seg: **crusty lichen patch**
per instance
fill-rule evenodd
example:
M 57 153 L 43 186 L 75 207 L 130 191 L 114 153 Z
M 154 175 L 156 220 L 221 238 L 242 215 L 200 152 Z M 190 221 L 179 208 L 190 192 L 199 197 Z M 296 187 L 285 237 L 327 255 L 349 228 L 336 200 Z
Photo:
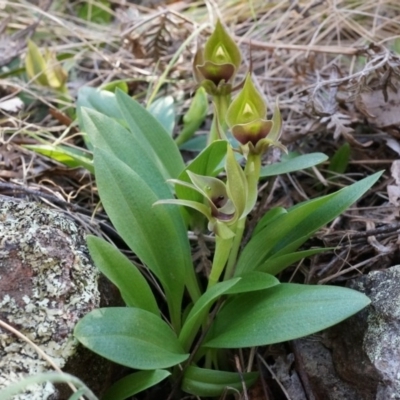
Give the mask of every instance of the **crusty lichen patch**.
M 61 213 L 50 209 L 38 203 L 19 201 L 0 196 L 0 318 L 11 325 L 25 335 L 41 348 L 59 367 L 63 367 L 67 359 L 74 353 L 77 343 L 72 335 L 73 328 L 81 317 L 99 305 L 98 271 L 90 262 L 82 233 L 73 221 Z M 30 345 L 18 339 L 7 331 L 0 329 L 0 388 L 19 380 L 24 376 L 46 371 L 50 369 L 49 365 L 37 355 Z M 57 398 L 55 389 L 52 384 L 37 385 L 14 399 L 21 400 L 43 400 Z

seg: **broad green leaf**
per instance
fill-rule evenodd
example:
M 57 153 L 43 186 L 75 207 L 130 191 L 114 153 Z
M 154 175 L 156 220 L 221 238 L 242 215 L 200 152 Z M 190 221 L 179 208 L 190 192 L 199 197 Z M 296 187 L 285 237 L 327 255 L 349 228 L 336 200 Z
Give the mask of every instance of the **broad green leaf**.
M 235 392 L 243 390 L 243 380 L 247 387 L 253 385 L 259 374 L 254 372 L 240 374 L 236 372 L 228 372 L 210 369 L 207 369 L 191 366 L 186 370 L 181 387 L 183 391 L 198 396 L 204 396 L 208 397 L 213 396 L 219 396 L 229 389 Z
M 145 390 L 150 387 L 154 386 L 169 376 L 170 372 L 163 370 L 152 370 L 148 371 L 141 371 L 133 373 L 121 379 L 111 386 L 102 397 L 101 400 L 123 400 Z
M 189 355 L 185 354 L 176 336 L 169 326 L 160 318 L 147 311 L 131 307 L 126 308 L 109 308 L 97 309 L 84 316 L 75 327 L 74 335 L 84 346 L 104 357 L 119 364 L 132 368 L 146 370 L 162 369 L 176 365 L 186 360 Z
M 272 257 L 267 259 L 267 261 L 260 265 L 256 270 L 261 271 L 272 275 L 276 275 L 283 270 L 296 262 L 297 262 L 304 258 L 310 257 L 310 256 L 331 250 L 333 248 L 316 248 L 307 250 L 290 253 Z
M 258 222 L 254 230 L 252 235 L 253 237 L 258 233 L 266 226 L 272 222 L 272 220 L 282 215 L 287 213 L 287 210 L 282 207 L 274 207 L 264 214 L 264 215 Z
M 283 214 L 275 218 L 254 236 L 246 246 L 240 256 L 238 262 L 235 275 L 240 276 L 246 271 L 257 269 L 270 256 L 303 237 L 310 236 L 345 210 L 366 192 L 379 178 L 382 172 L 378 172 L 332 194 L 302 203 L 288 210 L 288 214 Z
M 146 142 L 168 172 L 170 178 L 177 178 L 184 169 L 184 162 L 178 148 L 169 134 L 151 114 L 137 102 L 129 96 L 121 91 L 117 90 L 116 97 L 121 113 L 127 124 L 131 132 L 140 137 L 140 140 Z
M 148 110 L 157 120 L 172 137 L 173 130 L 175 125 L 175 113 L 174 100 L 172 96 L 164 96 L 152 102 Z
M 172 193 L 171 187 L 165 182 L 168 177 L 167 172 L 146 141 L 141 141 L 139 137 L 134 135 L 120 124 L 114 119 L 93 110 L 83 108 L 80 113 L 83 126 L 89 137 L 93 145 L 110 153 L 118 159 L 123 162 L 133 170 L 162 198 L 172 198 Z
M 225 294 L 230 295 L 243 293 L 261 290 L 263 290 L 279 284 L 279 280 L 273 276 L 267 273 L 258 271 L 250 271 L 241 277 L 241 280 L 236 284 L 225 292 Z
M 116 97 L 114 93 L 117 89 L 127 94 L 127 85 L 125 81 L 113 81 L 103 86 L 99 89 L 88 87 L 81 88 L 78 92 L 77 107 L 78 111 L 83 107 L 97 111 L 116 120 L 127 129 L 127 123 L 123 120 Z M 149 110 L 152 114 L 169 133 L 171 133 L 175 122 L 175 115 L 173 107 L 173 98 L 168 96 L 157 100 L 151 105 Z M 78 116 L 80 117 L 79 111 Z
M 188 350 L 200 326 L 207 314 L 210 308 L 218 298 L 222 296 L 225 292 L 234 286 L 242 278 L 236 278 L 215 284 L 212 288 L 208 289 L 197 301 L 194 305 L 186 319 L 179 336 L 179 340 L 183 347 L 183 348 Z
M 89 172 L 94 173 L 93 162 L 92 157 L 86 152 L 80 151 L 60 145 L 56 146 L 52 145 L 28 145 L 22 146 L 31 150 L 48 157 L 65 165 L 71 168 L 82 167 L 88 170 Z
M 183 150 L 191 152 L 200 152 L 204 150 L 206 148 L 207 144 L 207 140 L 208 136 L 205 134 L 198 134 L 186 142 L 179 146 L 180 149 Z
M 143 309 L 153 313 L 160 317 L 160 312 L 153 294 L 146 280 L 136 267 L 114 246 L 102 239 L 94 236 L 87 236 L 87 243 L 91 256 L 96 266 L 111 282 L 117 286 L 126 305 L 130 307 L 134 307 Z
M 312 167 L 323 162 L 329 158 L 325 154 L 321 153 L 310 153 L 312 154 L 301 155 L 294 158 L 290 158 L 282 162 L 269 165 L 262 167 L 260 177 L 267 177 L 279 175 L 292 172 L 301 170 Z
M 80 118 L 80 110 L 84 107 L 89 109 L 94 110 L 104 115 L 108 116 L 117 120 L 121 120 L 122 118 L 115 96 L 115 94 L 107 90 L 101 90 L 90 87 L 83 87 L 79 90 L 78 95 L 77 103 L 78 117 Z M 81 122 L 79 119 L 79 125 L 82 126 Z
M 156 157 L 148 142 L 141 140 L 142 133 L 135 131 L 135 133 L 130 132 L 114 120 L 95 111 L 82 109 L 81 114 L 82 122 L 94 145 L 106 151 L 110 158 L 122 161 L 129 169 L 134 171 L 140 178 L 157 196 L 157 200 L 172 199 L 172 187 L 165 181 L 167 173 L 160 159 Z M 173 223 L 173 229 L 179 237 L 182 253 L 186 260 L 185 262 L 188 269 L 185 273 L 187 287 L 193 299 L 199 297 L 195 274 L 191 262 L 186 261 L 190 258 L 190 251 L 187 239 L 185 224 L 180 210 L 176 207 L 166 206 L 164 207 L 165 214 L 170 216 Z M 148 215 L 161 215 L 159 211 L 155 212 L 152 203 L 145 203 L 141 209 L 139 203 L 133 208 L 137 214 L 146 214 L 146 209 Z M 139 188 L 135 188 L 128 180 L 123 184 L 131 194 L 131 199 L 143 199 Z M 108 192 L 110 204 L 118 205 L 118 201 L 113 192 Z M 106 180 L 103 186 L 99 185 L 100 196 L 103 201 L 103 187 L 106 192 L 109 186 Z M 168 241 L 172 247 L 171 254 L 176 253 L 179 242 Z M 149 237 L 144 240 L 153 240 L 153 246 L 157 247 L 157 238 L 152 238 L 149 232 Z M 163 223 L 153 220 L 150 225 L 154 224 L 162 230 Z M 125 224 L 126 234 L 131 236 L 132 228 Z M 180 269 L 182 264 L 178 264 L 175 269 Z M 114 170 L 113 174 L 119 174 L 119 170 Z M 146 224 L 146 219 L 141 218 L 142 223 Z M 127 208 L 131 211 L 131 207 L 126 203 Z M 114 214 L 118 214 L 118 210 L 114 210 Z M 114 178 L 110 176 L 107 178 L 113 180 Z M 169 274 L 165 267 L 165 274 Z M 98 170 L 95 175 L 98 179 Z M 124 214 L 119 218 L 124 219 Z M 173 280 L 173 274 L 170 275 Z
M 140 176 L 112 154 L 96 147 L 94 155 L 96 178 L 102 202 L 108 215 L 121 237 L 140 259 L 159 279 L 166 293 L 172 319 L 176 329 L 180 316 L 180 308 L 185 279 L 193 279 L 194 272 L 191 260 L 190 249 L 186 229 L 178 209 L 173 206 L 152 206 L 160 198 Z
M 217 316 L 205 340 L 205 347 L 220 348 L 240 348 L 266 345 L 296 339 L 320 331 L 340 322 L 359 311 L 370 303 L 369 299 L 363 294 L 353 290 L 340 287 L 291 284 L 281 284 L 266 290 L 248 293 L 236 297 L 224 306 Z

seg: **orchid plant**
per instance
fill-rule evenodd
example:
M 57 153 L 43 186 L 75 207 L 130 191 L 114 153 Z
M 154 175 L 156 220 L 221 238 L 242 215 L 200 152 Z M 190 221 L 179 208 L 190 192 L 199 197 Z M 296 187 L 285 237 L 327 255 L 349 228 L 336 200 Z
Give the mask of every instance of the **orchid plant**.
M 247 218 L 257 204 L 259 179 L 313 166 L 327 158 L 319 153 L 269 166 L 262 166 L 262 156 L 273 145 L 286 152 L 286 147 L 280 142 L 282 119 L 277 103 L 271 120 L 267 119 L 267 109 L 262 95 L 255 87 L 249 73 L 236 88 L 233 84 L 241 62 L 240 50 L 219 21 L 204 49 L 197 52 L 194 63 L 194 74 L 197 82 L 213 99 L 214 117 L 207 147 L 186 166 L 174 140 L 151 114 L 124 92 L 118 90 L 114 96 L 117 112 L 116 118 L 82 106 L 78 111 L 80 125 L 87 134 L 94 149 L 94 171 L 102 204 L 120 236 L 141 261 L 141 265 L 134 264 L 113 245 L 100 238 L 89 236 L 87 240 L 90 253 L 96 265 L 119 289 L 127 307 L 97 309 L 85 316 L 76 326 L 75 335 L 82 344 L 104 357 L 136 370 L 109 388 L 103 399 L 124 399 L 157 384 L 168 377 L 172 380 L 171 398 L 179 398 L 181 391 L 197 396 L 214 397 L 228 391 L 241 391 L 244 386 L 248 387 L 257 379 L 258 373 L 245 368 L 238 372 L 226 349 L 249 348 L 291 340 L 322 330 L 347 318 L 369 304 L 369 299 L 361 293 L 342 287 L 281 283 L 276 276 L 283 270 L 301 259 L 326 250 L 318 248 L 301 249 L 302 245 L 318 230 L 358 200 L 378 180 L 380 173 L 373 175 L 331 194 L 301 203 L 288 209 L 279 207 L 268 210 L 258 222 L 248 243 L 242 246 Z M 210 248 L 213 252 L 211 270 L 198 274 L 192 259 L 188 231 L 208 237 L 213 243 Z M 240 90 L 232 101 L 234 90 Z

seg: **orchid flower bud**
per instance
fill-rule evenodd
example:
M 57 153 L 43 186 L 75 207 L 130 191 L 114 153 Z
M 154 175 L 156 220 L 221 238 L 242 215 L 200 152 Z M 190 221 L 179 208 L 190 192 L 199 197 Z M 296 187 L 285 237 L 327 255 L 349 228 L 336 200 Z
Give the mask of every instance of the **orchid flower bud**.
M 214 31 L 207 41 L 205 45 L 204 49 L 199 49 L 194 58 L 193 69 L 196 81 L 202 85 L 206 89 L 208 93 L 213 95 L 218 94 L 229 94 L 231 91 L 232 84 L 241 62 L 241 54 L 237 45 L 227 32 L 219 20 L 218 20 Z
M 282 129 L 282 124 L 281 115 L 277 104 L 275 108 L 272 120 L 265 119 L 267 110 L 266 104 L 260 92 L 256 89 L 249 74 L 246 79 L 242 90 L 237 97 L 233 100 L 228 109 L 226 119 L 234 137 L 238 140 L 241 145 L 241 151 L 246 156 L 250 152 L 253 154 L 261 154 L 266 151 L 269 146 L 277 146 L 286 151 L 286 148 L 279 141 Z

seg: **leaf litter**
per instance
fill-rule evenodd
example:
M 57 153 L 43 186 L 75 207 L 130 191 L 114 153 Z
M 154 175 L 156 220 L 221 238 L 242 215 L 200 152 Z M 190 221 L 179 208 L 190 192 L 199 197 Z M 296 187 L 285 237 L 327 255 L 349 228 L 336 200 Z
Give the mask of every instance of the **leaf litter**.
M 1 43 L 17 43 L 16 52 L 8 54 L 0 69 L 0 102 L 16 99 L 24 101 L 24 107 L 20 111 L 4 107 L 0 108 L 0 193 L 7 196 L 39 199 L 54 207 L 66 210 L 89 231 L 121 244 L 99 203 L 96 187 L 90 174 L 81 169 L 71 169 L 23 148 L 27 144 L 58 144 L 82 148 L 82 137 L 66 114 L 81 86 L 98 86 L 117 80 L 126 80 L 130 94 L 145 102 L 159 82 L 160 76 L 187 37 L 201 25 L 207 26 L 193 43 L 184 48 L 161 85 L 159 96 L 172 95 L 181 116 L 190 105 L 189 95 L 194 91 L 191 62 L 197 43 L 203 44 L 218 16 L 234 34 L 246 61 L 272 110 L 278 97 L 284 120 L 283 142 L 296 153 L 323 152 L 332 157 L 345 142 L 351 146 L 347 170 L 340 174 L 330 170 L 328 161 L 318 168 L 279 177 L 267 184 L 268 196 L 260 192 L 259 211 L 280 205 L 288 207 L 300 201 L 338 189 L 378 170 L 387 169 L 379 184 L 350 209 L 317 234 L 308 246 L 328 246 L 336 249 L 299 263 L 287 279 L 310 283 L 341 282 L 372 270 L 386 268 L 399 263 L 399 205 L 400 101 L 400 7 L 395 0 L 363 1 L 339 0 L 335 2 L 322 2 L 314 0 L 279 2 L 224 0 L 188 2 L 165 2 L 156 6 L 136 5 L 129 2 L 110 1 L 113 23 L 105 25 L 79 19 L 71 2 L 50 1 L 45 3 L 4 0 L 0 9 Z M 60 98 L 50 90 L 25 81 L 19 70 L 23 67 L 25 41 L 20 39 L 26 32 L 42 50 L 49 48 L 62 58 L 68 67 L 70 100 Z M 198 243 L 192 235 L 196 256 L 204 264 L 207 259 L 207 236 Z M 238 81 L 243 79 L 247 71 L 243 67 L 238 76 Z

